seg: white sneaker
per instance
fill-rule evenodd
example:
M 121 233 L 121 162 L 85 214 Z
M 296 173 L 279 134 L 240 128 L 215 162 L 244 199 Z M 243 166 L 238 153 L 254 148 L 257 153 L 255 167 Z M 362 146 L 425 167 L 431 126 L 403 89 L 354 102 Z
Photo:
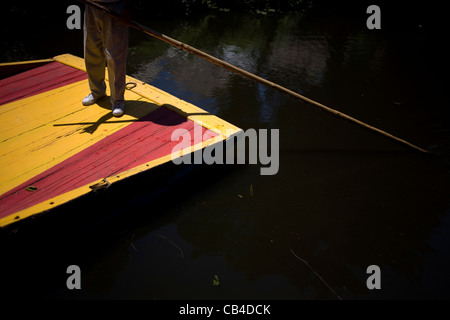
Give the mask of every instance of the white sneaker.
M 112 108 L 112 112 L 113 116 L 118 117 L 122 116 L 124 112 L 124 105 L 122 101 L 115 101 Z
M 104 97 L 104 95 L 97 97 L 93 97 L 95 96 L 91 93 L 90 93 L 82 100 L 82 104 L 85 106 L 88 106 L 94 104 L 99 100 Z

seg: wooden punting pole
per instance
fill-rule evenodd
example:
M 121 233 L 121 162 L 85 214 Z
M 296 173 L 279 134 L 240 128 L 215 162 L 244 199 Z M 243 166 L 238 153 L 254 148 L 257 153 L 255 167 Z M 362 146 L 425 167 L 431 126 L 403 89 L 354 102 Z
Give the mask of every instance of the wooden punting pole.
M 204 59 L 230 71 L 238 74 L 246 78 L 282 92 L 289 95 L 297 98 L 305 102 L 313 105 L 336 116 L 347 120 L 369 130 L 380 134 L 390 139 L 423 153 L 429 153 L 428 151 L 378 128 L 374 127 L 348 115 L 315 101 L 286 88 L 258 76 L 208 54 L 204 52 L 168 36 L 153 30 L 139 23 L 122 17 L 96 2 L 93 2 L 89 0 L 77 0 L 88 5 L 90 5 L 120 20 L 124 23 L 132 27 L 169 44 L 183 50 L 196 55 Z

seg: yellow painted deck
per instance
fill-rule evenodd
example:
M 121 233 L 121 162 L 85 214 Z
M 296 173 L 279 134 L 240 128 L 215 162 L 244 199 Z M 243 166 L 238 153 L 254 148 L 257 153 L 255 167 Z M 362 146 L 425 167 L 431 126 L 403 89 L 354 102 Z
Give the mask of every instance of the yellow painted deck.
M 139 80 L 128 76 L 129 89 L 125 94 L 125 115 L 119 118 L 113 118 L 109 99 L 104 99 L 93 106 L 85 107 L 80 103 L 89 91 L 87 78 L 11 101 L 0 105 L 0 192 L 0 226 L 5 226 L 11 223 L 50 209 L 92 191 L 94 185 L 110 184 L 152 168 L 181 155 L 170 152 L 162 153 L 162 149 L 170 150 L 174 142 L 167 138 L 170 133 L 181 125 L 192 131 L 192 124 L 202 126 L 203 131 L 208 130 L 214 133 L 215 137 L 204 140 L 184 150 L 185 154 L 224 140 L 242 130 L 200 108 Z M 39 65 L 54 61 L 79 71 L 85 72 L 84 60 L 69 54 L 64 54 L 45 61 L 41 61 Z M 113 148 L 121 141 L 126 145 L 121 149 L 114 149 L 108 159 L 110 171 L 102 165 L 102 155 L 98 152 L 109 152 L 112 137 L 118 137 Z M 128 165 L 131 158 L 121 159 L 124 153 L 136 152 L 142 152 L 134 161 L 135 165 Z M 183 121 L 172 115 L 169 123 L 163 123 L 170 111 L 182 117 Z M 135 135 L 131 142 L 125 139 L 131 134 Z M 150 146 L 154 146 L 144 154 L 142 150 Z M 102 171 L 102 176 L 96 176 L 95 170 Z M 88 167 L 86 160 L 88 157 L 93 157 Z M 0 68 L 7 67 L 12 64 L 0 64 Z M 146 136 L 142 140 L 136 130 Z M 75 168 L 82 161 L 84 168 Z M 152 156 L 150 152 L 156 152 L 157 156 Z M 0 86 L 0 94 L 5 87 Z M 64 171 L 64 176 L 57 176 Z M 147 162 L 141 159 L 152 159 Z

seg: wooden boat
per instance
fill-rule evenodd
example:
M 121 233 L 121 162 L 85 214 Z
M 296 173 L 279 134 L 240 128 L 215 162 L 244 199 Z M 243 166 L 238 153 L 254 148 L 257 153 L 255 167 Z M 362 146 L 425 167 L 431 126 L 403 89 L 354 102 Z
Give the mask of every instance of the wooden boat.
M 84 107 L 80 101 L 89 91 L 84 60 L 69 53 L 44 60 L 0 64 L 0 166 L 0 228 L 23 219 L 49 210 L 87 194 L 171 161 L 183 154 L 172 150 L 179 142 L 171 138 L 177 128 L 191 133 L 191 145 L 183 150 L 184 154 L 191 153 L 224 141 L 243 130 L 193 105 L 128 75 L 125 97 L 125 115 L 120 118 L 113 118 L 109 99 L 104 99 L 95 105 Z

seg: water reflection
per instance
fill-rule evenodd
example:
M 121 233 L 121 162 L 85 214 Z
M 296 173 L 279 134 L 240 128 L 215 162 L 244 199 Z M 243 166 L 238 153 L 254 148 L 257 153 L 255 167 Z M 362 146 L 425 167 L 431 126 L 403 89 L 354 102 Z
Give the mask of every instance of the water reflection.
M 401 148 L 371 134 L 316 111 L 293 99 L 219 69 L 194 57 L 175 55 L 169 50 L 159 59 L 164 59 L 174 79 L 168 88 L 244 128 L 251 127 L 280 128 L 282 145 L 279 175 L 261 178 L 252 168 L 239 169 L 197 193 L 195 203 L 189 200 L 176 223 L 178 238 L 195 249 L 185 256 L 194 264 L 203 259 L 204 265 L 196 265 L 200 273 L 211 274 L 219 269 L 234 281 L 240 281 L 236 288 L 225 287 L 223 296 L 236 297 L 240 291 L 250 288 L 251 296 L 270 298 L 336 298 L 292 253 L 290 249 L 309 262 L 344 298 L 395 298 L 447 296 L 443 291 L 432 292 L 429 284 L 423 282 L 422 275 L 428 260 L 437 251 L 428 241 L 431 232 L 448 212 L 448 176 L 436 167 L 433 159 L 423 159 L 419 155 L 402 153 Z M 398 92 L 389 88 L 393 71 L 386 69 L 396 59 L 395 40 L 386 35 L 374 35 L 359 27 L 341 21 L 340 28 L 334 28 L 336 21 L 325 24 L 315 24 L 301 15 L 289 15 L 281 17 L 214 17 L 199 23 L 195 38 L 186 36 L 192 29 L 176 28 L 170 32 L 176 39 L 190 39 L 192 45 L 235 65 L 308 96 L 339 105 L 341 110 L 388 129 L 401 128 L 406 135 L 416 139 L 412 129 L 417 123 L 408 117 L 401 122 L 397 116 L 405 107 L 414 108 L 414 102 L 406 99 L 416 94 L 407 82 L 399 85 L 407 96 L 399 100 Z M 367 265 L 378 264 L 383 270 L 384 291 L 371 293 L 365 285 Z M 197 294 L 205 298 L 211 294 L 211 287 L 185 292 L 188 296 Z M 275 291 L 271 285 L 271 277 L 288 280 Z M 203 35 L 215 32 L 215 38 L 202 42 Z M 247 193 L 250 185 L 256 190 L 253 197 Z M 137 71 L 139 77 L 147 78 L 142 68 Z M 415 127 L 423 134 L 428 127 Z M 257 288 L 260 280 L 266 289 Z M 231 19 L 227 24 L 220 19 Z M 229 26 L 216 30 L 222 24 Z

